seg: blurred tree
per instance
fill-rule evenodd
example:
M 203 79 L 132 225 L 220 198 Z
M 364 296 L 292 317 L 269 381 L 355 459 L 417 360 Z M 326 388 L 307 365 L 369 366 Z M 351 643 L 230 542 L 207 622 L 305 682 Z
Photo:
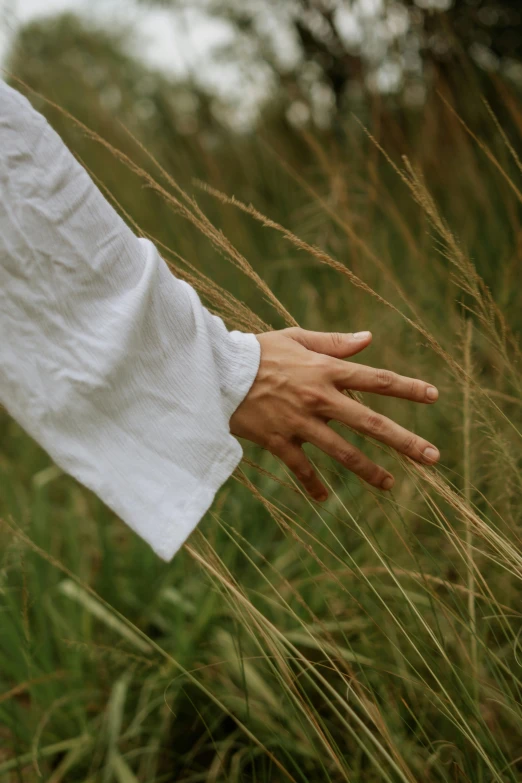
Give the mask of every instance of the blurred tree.
M 201 125 L 207 127 L 215 121 L 208 105 L 214 97 L 181 82 L 175 82 L 158 72 L 151 70 L 130 54 L 130 33 L 120 28 L 103 29 L 98 25 L 90 25 L 72 14 L 66 13 L 31 22 L 21 28 L 11 42 L 6 61 L 7 70 L 67 108 L 77 117 L 91 126 L 99 123 L 106 126 L 116 117 L 147 143 L 173 133 L 184 135 L 195 131 Z M 62 123 L 61 115 L 56 115 L 57 122 Z
M 450 1 L 444 13 L 424 12 L 422 21 L 424 29 L 423 46 L 425 53 L 435 60 L 441 59 L 453 54 L 458 47 L 467 50 L 482 66 L 492 67 L 503 61 L 522 61 L 522 3 L 518 0 L 454 0 Z M 421 8 L 426 4 L 419 0 L 407 0 L 410 8 Z
M 266 213 L 274 203 L 284 204 L 287 191 L 288 214 L 280 214 L 284 222 L 290 222 L 290 217 L 301 202 L 289 184 L 282 184 L 278 167 L 257 165 L 261 152 L 258 134 L 271 144 L 278 144 L 289 164 L 296 168 L 306 155 L 306 143 L 294 134 L 277 104 L 267 108 L 256 127 L 249 132 L 239 132 L 223 121 L 228 115 L 219 98 L 185 79 L 176 80 L 151 69 L 128 52 L 133 48 L 129 34 L 91 24 L 71 14 L 62 14 L 34 21 L 20 28 L 10 44 L 5 65 L 14 87 L 26 92 L 18 79 L 68 112 L 162 182 L 162 175 L 145 150 L 185 189 L 192 190 L 194 178 L 208 182 L 217 188 L 229 192 L 239 192 L 247 200 L 254 200 Z M 64 114 L 36 94 L 29 93 L 30 100 L 50 121 L 72 151 L 113 196 L 125 220 L 129 217 L 158 240 L 207 272 L 226 289 L 241 290 L 241 297 L 256 303 L 257 311 L 273 318 L 268 303 L 259 304 L 257 288 L 246 279 L 237 284 L 237 271 L 214 250 L 206 237 L 194 229 L 106 148 L 93 141 Z M 249 259 L 266 267 L 266 259 L 277 258 L 269 232 L 259 230 L 255 244 L 249 241 L 250 234 L 239 228 L 238 214 L 198 191 L 198 200 L 206 203 L 206 211 L 211 219 L 247 244 Z
M 522 83 L 522 0 L 350 0 L 189 0 L 139 0 L 139 2 L 170 7 L 178 14 L 199 12 L 233 25 L 236 32 L 233 42 L 227 44 L 221 53 L 229 60 L 233 55 L 243 66 L 269 68 L 272 81 L 283 89 L 298 106 L 301 101 L 324 123 L 340 110 L 347 96 L 352 98 L 367 88 L 378 93 L 399 93 L 410 104 L 422 104 L 425 85 L 434 73 L 445 70 L 464 55 L 480 67 L 490 70 L 503 69 Z
M 128 53 L 128 34 L 91 25 L 70 13 L 33 21 L 21 28 L 11 44 L 6 63 L 7 71 L 67 111 L 115 147 L 121 150 L 157 177 L 158 170 L 141 150 L 125 128 L 164 166 L 184 181 L 193 176 L 205 177 L 207 152 L 226 135 L 212 111 L 215 98 L 183 82 L 176 82 L 150 69 Z M 36 95 L 30 95 L 32 102 L 49 119 L 68 145 L 115 196 L 122 207 L 137 220 L 145 219 L 150 230 L 166 241 L 171 239 L 172 214 L 161 202 L 155 203 L 143 194 L 142 183 L 106 149 L 94 143 L 62 113 Z M 24 89 L 14 80 L 13 86 Z

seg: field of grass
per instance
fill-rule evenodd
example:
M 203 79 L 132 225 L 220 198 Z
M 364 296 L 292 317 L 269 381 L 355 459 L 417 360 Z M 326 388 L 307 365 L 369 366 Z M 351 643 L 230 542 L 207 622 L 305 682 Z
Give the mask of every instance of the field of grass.
M 522 167 L 519 156 L 522 126 L 521 99 L 503 82 L 465 83 L 460 92 L 441 83 L 420 113 L 395 113 L 375 99 L 367 102 L 330 132 L 293 131 L 275 115 L 267 114 L 254 134 L 237 137 L 215 129 L 184 136 L 174 127 L 162 84 L 154 95 L 154 122 L 136 119 L 131 91 L 120 79 L 122 101 L 117 112 L 101 106 L 79 63 L 68 66 L 39 50 L 32 58 L 13 59 L 12 69 L 122 151 L 117 156 L 50 106 L 45 108 L 56 127 L 130 221 L 161 244 L 174 272 L 194 284 L 209 307 L 232 327 L 254 332 L 293 324 L 324 331 L 373 330 L 373 345 L 357 360 L 437 383 L 441 398 L 435 407 L 419 408 L 405 401 L 365 397 L 365 402 L 424 435 L 441 449 L 440 466 L 429 470 L 331 424 L 396 475 L 395 489 L 385 496 L 368 488 L 320 452 L 305 446 L 331 491 L 326 505 L 307 500 L 286 468 L 273 455 L 244 442 L 245 461 L 219 493 L 210 512 L 170 564 L 163 563 L 91 494 L 53 466 L 48 457 L 0 409 L 0 781 L 63 783 L 183 783 L 376 782 L 457 781 L 513 783 L 522 779 L 522 464 L 522 369 L 519 338 L 522 316 Z M 112 81 L 129 71 L 129 63 L 113 59 Z

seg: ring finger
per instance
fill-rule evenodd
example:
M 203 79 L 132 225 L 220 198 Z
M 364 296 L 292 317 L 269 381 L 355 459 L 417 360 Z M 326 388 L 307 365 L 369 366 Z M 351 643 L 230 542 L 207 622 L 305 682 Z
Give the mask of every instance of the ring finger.
M 371 485 L 387 490 L 391 489 L 394 483 L 394 479 L 390 473 L 370 460 L 365 454 L 347 441 L 325 423 L 316 420 L 309 423 L 306 432 L 306 441 L 316 446 L 339 462 L 339 463 Z

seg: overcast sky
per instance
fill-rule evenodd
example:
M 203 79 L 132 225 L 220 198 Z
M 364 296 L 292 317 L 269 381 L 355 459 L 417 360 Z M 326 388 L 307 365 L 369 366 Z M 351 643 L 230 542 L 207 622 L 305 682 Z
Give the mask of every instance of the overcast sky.
M 180 77 L 190 72 L 200 84 L 234 104 L 235 125 L 248 127 L 255 116 L 261 101 L 271 88 L 266 74 L 256 68 L 249 71 L 248 89 L 245 89 L 245 76 L 236 63 L 219 61 L 212 56 L 215 49 L 231 40 L 234 35 L 234 28 L 224 20 L 212 19 L 196 9 L 187 10 L 182 12 L 148 7 L 128 0 L 0 0 L 0 68 L 9 41 L 16 33 L 18 27 L 33 19 L 51 16 L 66 11 L 71 11 L 91 21 L 100 21 L 106 28 L 131 27 L 135 44 L 132 53 L 145 61 L 146 65 Z
M 235 62 L 224 62 L 213 56 L 213 51 L 233 38 L 235 29 L 224 20 L 209 17 L 194 7 L 184 11 L 153 8 L 127 0 L 0 0 L 0 64 L 8 42 L 16 33 L 18 27 L 32 19 L 50 16 L 66 11 L 72 11 L 91 21 L 98 21 L 109 29 L 124 26 L 132 30 L 135 43 L 133 54 L 144 60 L 147 65 L 178 76 L 190 73 L 202 86 L 211 88 L 214 93 L 233 101 L 237 111 L 236 122 L 247 122 L 255 114 L 262 98 L 270 92 L 270 80 L 265 69 L 257 67 L 248 68 L 248 77 Z M 375 24 L 384 0 L 357 0 L 354 6 L 340 4 L 336 11 L 336 24 L 342 38 L 352 44 L 362 39 L 365 24 Z M 291 60 L 297 56 L 295 42 L 276 21 L 267 15 L 264 22 L 281 58 Z M 400 82 L 400 68 L 384 61 L 384 51 L 377 53 L 380 64 L 375 77 L 379 90 L 389 90 Z M 388 36 L 400 34 L 407 28 L 407 14 L 401 6 L 397 6 L 396 12 L 387 18 Z M 382 49 L 386 37 L 375 35 Z M 421 0 L 428 3 L 444 3 L 450 0 Z

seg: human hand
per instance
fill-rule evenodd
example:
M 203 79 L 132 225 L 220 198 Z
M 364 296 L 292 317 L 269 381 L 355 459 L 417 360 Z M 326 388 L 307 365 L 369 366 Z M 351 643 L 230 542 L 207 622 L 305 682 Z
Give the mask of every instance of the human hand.
M 305 441 L 313 444 L 371 485 L 388 491 L 395 484 L 392 475 L 372 461 L 327 425 L 330 420 L 339 421 L 394 448 L 398 451 L 424 464 L 433 465 L 440 457 L 436 447 L 396 423 L 343 394 L 344 389 L 376 393 L 424 403 L 434 403 L 438 397 L 437 388 L 423 381 L 401 376 L 387 370 L 373 368 L 341 360 L 359 353 L 370 344 L 372 337 L 368 331 L 355 334 L 314 332 L 295 327 L 255 335 L 262 346 L 259 370 L 250 390 L 230 419 L 230 430 L 233 435 L 247 439 L 265 448 L 281 459 L 292 471 L 312 498 L 319 501 L 326 500 L 328 493 L 301 446 Z

